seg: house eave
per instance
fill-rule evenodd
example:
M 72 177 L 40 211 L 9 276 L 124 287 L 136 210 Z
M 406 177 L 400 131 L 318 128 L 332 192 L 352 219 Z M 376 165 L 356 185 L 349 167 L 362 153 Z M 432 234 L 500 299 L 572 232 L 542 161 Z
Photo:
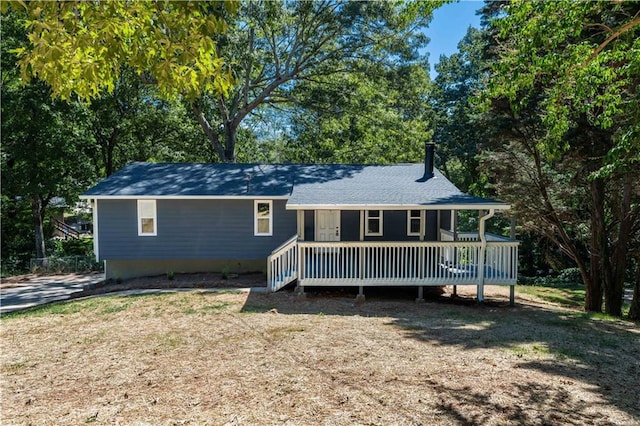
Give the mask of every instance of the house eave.
M 180 200 L 189 199 L 214 200 L 254 200 L 258 199 L 277 200 L 286 200 L 290 197 L 281 195 L 245 195 L 241 196 L 233 195 L 89 195 L 83 194 L 78 198 L 87 200 L 96 199 L 125 200 L 129 200 L 133 199 L 137 200 L 146 199 L 176 199 Z
M 486 210 L 490 209 L 501 210 L 506 210 L 510 209 L 510 205 L 501 203 L 480 203 L 458 204 L 386 204 L 388 205 L 377 204 L 296 204 L 287 203 L 286 209 L 291 210 L 410 210 L 408 209 L 417 210 Z

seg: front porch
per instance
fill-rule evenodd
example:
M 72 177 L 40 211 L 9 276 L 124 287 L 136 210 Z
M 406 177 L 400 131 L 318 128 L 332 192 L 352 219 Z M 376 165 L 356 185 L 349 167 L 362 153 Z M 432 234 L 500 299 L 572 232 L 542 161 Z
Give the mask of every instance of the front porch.
M 511 298 L 513 303 L 513 290 L 517 280 L 518 241 L 488 233 L 456 233 L 440 228 L 439 241 L 335 241 L 300 241 L 297 234 L 269 255 L 267 277 L 269 291 L 276 291 L 295 280 L 302 290 L 306 286 L 358 286 L 361 294 L 364 286 L 417 286 L 421 298 L 423 286 L 466 285 L 477 285 L 477 299 L 483 301 L 483 290 L 485 285 L 507 285 L 511 287 Z

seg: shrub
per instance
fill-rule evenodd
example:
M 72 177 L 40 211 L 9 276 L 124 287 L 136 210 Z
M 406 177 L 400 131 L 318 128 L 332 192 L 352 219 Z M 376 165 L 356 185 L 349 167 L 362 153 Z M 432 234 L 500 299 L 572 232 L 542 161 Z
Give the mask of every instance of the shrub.
M 561 271 L 558 277 L 559 280 L 563 282 L 576 283 L 582 283 L 582 277 L 579 268 L 568 268 Z

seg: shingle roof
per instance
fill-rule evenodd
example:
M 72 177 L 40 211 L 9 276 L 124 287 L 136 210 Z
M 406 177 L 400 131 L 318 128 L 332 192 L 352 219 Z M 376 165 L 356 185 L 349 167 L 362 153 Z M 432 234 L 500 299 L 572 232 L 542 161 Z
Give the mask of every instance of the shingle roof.
M 291 166 L 283 165 L 181 163 L 137 163 L 130 164 L 88 190 L 83 195 L 84 197 L 99 196 L 103 197 L 144 196 L 150 197 L 160 196 L 286 196 L 290 194 L 292 185 Z
M 424 169 L 423 164 L 377 165 L 342 165 L 328 164 L 306 165 L 283 164 L 277 165 L 240 164 L 163 163 L 132 163 L 82 194 L 85 198 L 100 197 L 187 197 L 191 196 L 248 197 L 288 197 L 287 205 L 291 208 L 302 208 L 309 206 L 410 206 L 471 204 L 504 207 L 505 203 L 464 194 L 437 170 L 433 178 L 421 182 Z
M 297 174 L 292 193 L 287 203 L 288 207 L 319 206 L 412 206 L 435 205 L 476 204 L 504 206 L 502 202 L 468 195 L 463 193 L 436 169 L 433 178 L 423 181 L 424 164 L 401 164 L 399 165 L 369 165 L 365 166 L 349 165 L 323 165 L 303 166 L 303 171 Z

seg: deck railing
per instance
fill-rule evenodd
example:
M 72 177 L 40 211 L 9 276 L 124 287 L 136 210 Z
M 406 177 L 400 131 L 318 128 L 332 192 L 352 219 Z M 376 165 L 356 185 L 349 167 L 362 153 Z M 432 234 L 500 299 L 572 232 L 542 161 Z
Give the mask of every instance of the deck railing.
M 297 244 L 298 234 L 294 236 L 275 249 L 268 258 L 267 265 L 267 283 L 269 290 L 274 292 L 298 278 L 297 269 L 298 251 Z
M 441 241 L 478 241 L 480 240 L 478 232 L 455 232 L 443 229 L 440 230 Z M 485 235 L 487 241 L 492 242 L 514 242 L 510 238 L 487 232 Z
M 322 286 L 343 286 L 356 285 L 360 286 L 417 285 L 425 286 L 438 285 L 489 284 L 514 285 L 517 279 L 517 242 L 487 242 L 485 250 L 485 260 L 481 259 L 482 243 L 473 241 L 439 242 L 306 242 L 298 241 L 299 259 L 298 281 L 301 286 L 317 285 Z
M 373 242 L 369 241 L 347 242 L 319 242 L 299 241 L 296 234 L 272 252 L 268 259 L 267 283 L 270 291 L 276 291 L 297 279 L 300 286 L 390 286 L 397 285 L 420 286 L 459 285 L 515 285 L 517 280 L 518 242 L 496 235 L 488 236 L 486 243 L 474 240 L 472 235 L 466 235 L 467 241 L 409 242 Z

